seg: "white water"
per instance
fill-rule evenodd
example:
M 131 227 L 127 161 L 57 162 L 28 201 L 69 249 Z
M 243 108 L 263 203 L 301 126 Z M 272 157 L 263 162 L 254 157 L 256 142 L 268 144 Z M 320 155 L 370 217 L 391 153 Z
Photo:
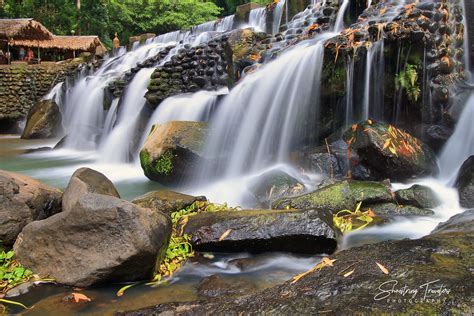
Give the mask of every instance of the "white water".
M 384 40 L 382 39 L 372 44 L 367 52 L 366 59 L 365 79 L 363 105 L 362 119 L 366 120 L 370 117 L 378 119 L 382 119 L 383 107 L 383 92 L 384 88 L 383 84 L 384 64 Z
M 335 32 L 340 32 L 345 29 L 344 20 L 345 14 L 350 2 L 349 0 L 343 0 L 342 4 L 340 4 L 340 7 L 337 16 L 334 29 Z
M 354 119 L 354 104 L 353 95 L 354 73 L 354 67 L 355 65 L 354 58 L 350 58 L 350 60 L 346 66 L 346 86 L 345 105 L 346 109 L 345 110 L 345 125 L 348 125 L 352 123 Z
M 285 6 L 286 0 L 280 0 L 277 4 L 273 11 L 273 20 L 272 33 L 274 34 L 278 33 L 280 29 L 281 21 L 283 15 L 283 11 Z
M 266 7 L 261 7 L 263 8 L 259 8 L 251 10 L 249 16 L 249 26 L 254 28 L 257 31 L 265 31 L 266 21 Z
M 123 102 L 120 108 L 120 112 L 115 126 L 100 149 L 101 156 L 100 160 L 104 162 L 128 162 L 133 160 L 131 155 L 135 153 L 135 134 L 140 115 L 146 101 L 144 97 L 150 80 L 150 77 L 155 68 L 142 68 L 136 75 L 126 90 Z

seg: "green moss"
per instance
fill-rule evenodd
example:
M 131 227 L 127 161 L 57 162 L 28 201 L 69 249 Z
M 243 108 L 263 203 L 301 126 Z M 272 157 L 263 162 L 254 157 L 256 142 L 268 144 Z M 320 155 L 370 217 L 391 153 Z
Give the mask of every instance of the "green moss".
M 158 173 L 164 175 L 170 175 L 173 170 L 173 154 L 171 150 L 168 150 L 163 153 L 155 163 L 154 170 Z

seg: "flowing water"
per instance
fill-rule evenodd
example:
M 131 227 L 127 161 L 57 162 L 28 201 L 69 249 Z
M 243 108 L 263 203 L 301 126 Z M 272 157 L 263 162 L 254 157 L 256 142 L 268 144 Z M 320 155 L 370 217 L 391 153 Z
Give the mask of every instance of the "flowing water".
M 283 15 L 283 11 L 285 7 L 286 0 L 280 0 L 275 7 L 273 11 L 273 18 L 272 33 L 275 34 L 279 32 L 280 30 L 281 20 Z
M 262 8 L 258 8 L 254 9 L 251 10 L 249 16 L 249 26 L 254 28 L 257 31 L 265 31 L 266 25 L 266 9 L 267 8 L 263 7 Z

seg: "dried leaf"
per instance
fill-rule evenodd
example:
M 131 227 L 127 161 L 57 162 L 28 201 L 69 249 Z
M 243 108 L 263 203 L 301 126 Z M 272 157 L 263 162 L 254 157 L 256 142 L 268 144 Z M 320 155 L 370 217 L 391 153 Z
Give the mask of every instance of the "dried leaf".
M 73 298 L 76 304 L 82 301 L 89 302 L 91 301 L 91 299 L 85 295 L 81 293 L 72 293 Z
M 385 142 L 383 146 L 383 149 L 385 149 L 391 144 L 391 140 L 389 137 Z
M 343 275 L 344 277 L 345 278 L 353 274 L 355 270 L 352 270 L 348 272 Z
M 293 281 L 290 283 L 292 284 L 296 283 L 298 281 L 307 275 L 308 275 L 316 271 L 328 266 L 333 266 L 333 263 L 338 259 L 331 259 L 327 257 L 324 257 L 321 262 L 311 269 L 294 277 L 293 276 Z
M 375 262 L 376 264 L 383 273 L 388 275 L 389 273 L 388 269 L 386 268 L 381 264 L 377 262 Z
M 229 229 L 226 231 L 220 236 L 219 241 L 222 241 L 231 233 L 232 229 Z
M 352 130 L 354 133 L 357 129 L 358 125 L 357 124 L 353 124 L 352 126 Z
M 367 211 L 367 215 L 370 217 L 372 217 L 372 218 L 376 216 L 376 214 L 370 207 Z

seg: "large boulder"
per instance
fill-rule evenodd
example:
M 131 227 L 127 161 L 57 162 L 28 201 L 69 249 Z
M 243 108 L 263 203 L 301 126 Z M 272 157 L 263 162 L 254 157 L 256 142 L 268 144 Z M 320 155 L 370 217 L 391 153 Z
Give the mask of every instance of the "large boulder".
M 333 227 L 331 214 L 325 211 L 309 210 L 305 211 L 273 210 L 245 210 L 243 211 L 226 211 L 211 213 L 203 213 L 190 217 L 185 227 L 184 232 L 191 235 L 191 242 L 196 250 L 203 251 L 230 252 L 245 252 L 258 253 L 270 251 L 275 251 L 314 254 L 319 253 L 331 253 L 335 251 L 337 244 L 336 240 L 337 234 Z
M 207 123 L 202 122 L 172 121 L 161 125 L 154 125 L 143 147 L 140 152 L 140 162 L 146 176 L 150 179 L 166 184 L 173 184 L 189 178 L 195 176 L 198 163 L 203 157 L 204 142 L 207 134 Z
M 460 203 L 462 207 L 469 208 L 474 208 L 474 156 L 470 156 L 463 164 L 460 169 L 456 182 L 455 186 L 456 186 L 459 192 Z
M 13 245 L 18 235 L 26 225 L 34 221 L 44 219 L 61 211 L 61 204 L 62 192 L 58 190 L 29 177 L 14 173 L 0 170 L 0 244 L 8 246 Z
M 260 204 L 265 207 L 270 207 L 272 202 L 283 197 L 293 196 L 302 194 L 306 187 L 296 179 L 283 171 L 279 170 L 271 170 L 251 180 L 248 186 L 249 191 L 252 193 Z
M 417 240 L 387 241 L 344 250 L 330 256 L 324 265 L 307 273 L 296 281 L 292 280 L 268 289 L 235 298 L 233 293 L 209 300 L 157 305 L 149 308 L 124 314 L 129 316 L 168 314 L 192 315 L 211 314 L 255 314 L 310 315 L 329 310 L 331 315 L 346 314 L 348 310 L 353 314 L 431 314 L 441 315 L 460 314 L 470 314 L 472 307 L 472 295 L 474 288 L 472 277 L 474 234 L 474 219 L 465 217 L 464 229 L 438 232 Z M 377 263 L 383 266 L 386 270 L 381 269 Z
M 322 188 L 313 192 L 302 195 L 296 197 L 280 199 L 273 204 L 272 208 L 277 209 L 323 209 L 335 213 L 341 210 L 354 210 L 358 202 L 362 202 L 362 207 L 368 207 L 372 205 L 383 203 L 393 203 L 394 200 L 390 191 L 383 183 L 376 182 L 349 180 L 345 180 Z
M 438 169 L 435 155 L 432 150 L 418 139 L 399 129 L 391 125 L 368 120 L 354 125 L 344 134 L 344 138 L 351 150 L 355 150 L 360 158 L 362 164 L 373 169 L 385 177 L 395 181 L 402 181 L 413 178 L 432 175 L 438 172 Z
M 67 211 L 71 210 L 80 198 L 87 193 L 92 193 L 106 195 L 120 198 L 120 196 L 113 184 L 106 176 L 99 172 L 88 168 L 80 168 L 73 173 L 66 189 L 65 189 L 62 201 L 62 210 Z
M 54 100 L 41 100 L 30 109 L 28 113 L 26 125 L 23 131 L 21 138 L 26 139 L 45 139 L 57 137 L 62 131 L 62 126 L 61 124 L 62 118 L 60 110 Z
M 132 202 L 140 207 L 149 208 L 159 211 L 166 214 L 170 214 L 175 211 L 187 208 L 188 207 L 197 201 L 207 201 L 206 197 L 202 196 L 192 196 L 168 190 L 162 190 L 158 191 L 152 191 L 134 199 Z
M 25 227 L 14 245 L 15 255 L 22 264 L 44 277 L 48 276 L 53 278 L 60 284 L 83 287 L 110 282 L 123 282 L 150 279 L 158 265 L 167 247 L 171 233 L 171 221 L 168 216 L 152 210 L 141 208 L 133 204 L 114 197 L 99 194 L 87 193 L 78 200 L 74 206 L 67 212 L 62 212 L 45 220 L 31 223 Z
M 398 203 L 402 205 L 409 205 L 414 206 L 420 208 L 434 208 L 440 205 L 441 203 L 435 192 L 430 188 L 425 186 L 419 185 L 414 185 L 409 188 L 396 191 L 395 196 Z
M 470 233 L 474 233 L 474 209 L 471 209 L 459 214 L 455 215 L 445 222 L 441 223 L 433 230 L 432 234 L 437 233 L 452 233 L 456 232 L 463 233 L 469 232 Z

